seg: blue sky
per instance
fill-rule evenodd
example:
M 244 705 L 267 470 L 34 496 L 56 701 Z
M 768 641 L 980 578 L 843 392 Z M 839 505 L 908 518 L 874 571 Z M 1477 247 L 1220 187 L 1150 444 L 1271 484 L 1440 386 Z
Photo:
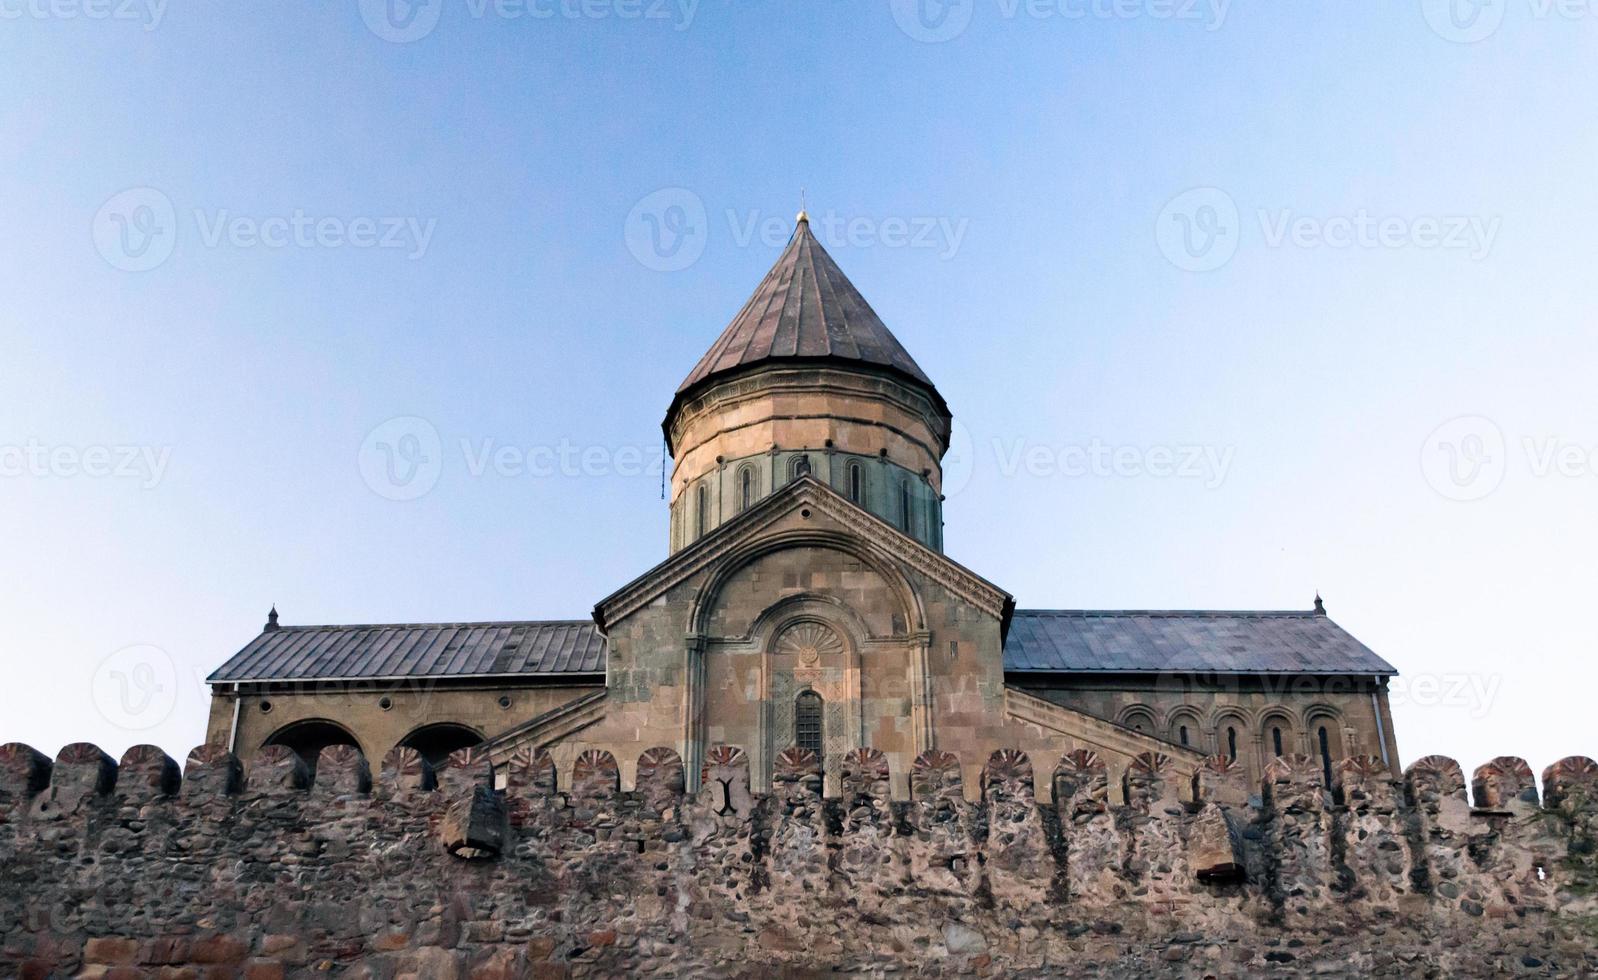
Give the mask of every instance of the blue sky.
M 10 682 L 0 688 L 0 735 L 49 751 L 82 739 L 114 752 L 150 740 L 178 756 L 203 738 L 204 675 L 252 637 L 274 601 L 289 624 L 573 617 L 665 555 L 666 521 L 657 472 L 634 462 L 659 450 L 659 421 L 673 390 L 774 260 L 804 191 L 823 241 L 947 396 L 969 447 L 946 511 L 948 552 L 1036 608 L 1306 608 L 1319 588 L 1335 618 L 1406 674 L 1396 708 L 1402 757 L 1525 755 L 1535 767 L 1597 747 L 1584 732 L 1594 641 L 1587 617 L 1598 537 L 1593 256 L 1596 13 L 1519 0 L 1352 4 L 931 1 L 777 3 L 449 0 L 385 9 L 351 0 L 249 4 L 7 0 L 0 4 L 0 263 L 7 287 L 0 314 L 0 613 Z M 388 499 L 369 453 L 393 418 L 420 418 L 439 441 L 430 490 L 413 500 Z M 513 463 L 565 447 L 596 462 L 553 473 Z

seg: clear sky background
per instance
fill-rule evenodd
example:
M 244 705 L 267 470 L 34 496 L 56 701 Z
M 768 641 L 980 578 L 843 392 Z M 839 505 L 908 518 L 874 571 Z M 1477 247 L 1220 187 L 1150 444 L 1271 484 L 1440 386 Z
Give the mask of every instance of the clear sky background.
M 1449 753 L 1469 767 L 1506 752 L 1542 768 L 1567 753 L 1598 754 L 1592 730 L 1598 421 L 1594 254 L 1598 15 L 1525 1 L 1182 5 L 1136 2 L 746 2 L 483 5 L 477 0 L 362 8 L 356 0 L 106 6 L 95 0 L 0 1 L 0 655 L 0 736 L 53 753 L 66 742 L 157 743 L 178 758 L 203 739 L 207 673 L 256 635 L 273 601 L 290 624 L 572 618 L 665 556 L 667 517 L 657 469 L 638 472 L 674 389 L 776 258 L 805 188 L 818 235 L 945 394 L 964 430 L 946 512 L 948 553 L 1036 608 L 1307 608 L 1319 588 L 1333 618 L 1403 671 L 1394 699 L 1401 756 Z M 391 500 L 370 454 L 407 416 L 440 438 L 426 494 Z M 516 453 L 567 446 L 590 461 L 562 474 L 515 465 Z M 476 467 L 484 447 L 515 451 Z

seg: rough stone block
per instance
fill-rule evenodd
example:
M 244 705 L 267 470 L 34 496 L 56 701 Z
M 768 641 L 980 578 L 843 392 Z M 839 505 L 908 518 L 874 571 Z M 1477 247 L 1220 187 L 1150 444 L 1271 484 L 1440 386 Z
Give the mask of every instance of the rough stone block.
M 733 814 L 746 818 L 754 809 L 754 800 L 750 791 L 749 759 L 743 749 L 734 746 L 716 745 L 707 750 L 702 768 L 699 801 L 714 813 L 724 815 Z
M 601 799 L 613 797 L 620 791 L 619 767 L 614 757 L 607 751 L 590 749 L 582 752 L 574 762 L 571 787 L 573 797 L 589 799 Z
M 470 788 L 458 799 L 451 803 L 439 825 L 438 837 L 445 850 L 456 857 L 468 860 L 479 860 L 497 858 L 504 848 L 508 832 L 508 818 L 502 799 L 489 785 L 481 783 Z
M 119 761 L 115 795 L 126 803 L 137 805 L 159 798 L 175 796 L 181 789 L 181 774 L 178 764 L 156 745 L 137 745 L 128 749 Z
M 685 771 L 682 759 L 674 749 L 667 747 L 654 747 L 646 750 L 640 755 L 637 766 L 637 789 L 643 796 L 647 805 L 659 814 L 676 805 L 685 792 Z
M 0 812 L 28 802 L 48 786 L 52 762 L 40 752 L 23 743 L 9 743 L 0 746 Z
M 958 757 L 951 753 L 934 749 L 922 753 L 913 761 L 910 782 L 912 800 L 923 803 L 948 802 L 955 803 L 963 802 L 963 778 Z
M 381 794 L 387 798 L 402 798 L 431 791 L 436 785 L 433 768 L 422 754 L 414 748 L 401 746 L 390 750 L 383 758 L 380 776 Z
M 494 766 L 488 753 L 476 746 L 453 751 L 434 771 L 438 789 L 451 799 L 458 798 L 477 786 L 484 785 L 492 788 L 494 784 Z
M 1177 791 L 1179 777 L 1175 769 L 1175 762 L 1169 755 L 1157 752 L 1146 752 L 1136 755 L 1123 776 L 1123 789 L 1128 806 L 1144 811 L 1156 810 L 1180 805 L 1180 798 Z
M 983 772 L 983 797 L 991 803 L 1017 803 L 1030 806 L 1034 803 L 1033 768 L 1030 758 L 1020 749 L 1001 749 L 992 753 Z
M 1538 806 L 1538 796 L 1533 772 L 1525 760 L 1515 756 L 1500 756 L 1478 767 L 1473 776 L 1472 785 L 1475 807 L 1483 809 L 1506 809 L 1516 804 L 1534 807 Z
M 347 745 L 335 745 L 322 748 L 317 761 L 315 775 L 315 788 L 319 794 L 340 796 L 369 794 L 372 787 L 370 768 L 365 757 L 356 747 Z
M 1054 791 L 1055 803 L 1064 821 L 1069 821 L 1107 812 L 1109 799 L 1107 766 L 1098 753 L 1091 750 L 1079 749 L 1067 753 L 1060 761 L 1054 772 Z
M 89 743 L 74 743 L 66 746 L 59 752 L 52 767 L 49 788 L 34 800 L 34 815 L 43 818 L 59 817 L 72 814 L 88 800 L 111 793 L 116 782 L 116 764 L 109 756 L 96 746 Z
M 1242 808 L 1247 806 L 1252 792 L 1246 766 L 1238 760 L 1226 755 L 1209 756 L 1193 775 L 1193 795 L 1196 802 L 1207 804 L 1213 803 L 1224 808 Z
M 1569 811 L 1591 811 L 1598 803 L 1598 762 L 1583 756 L 1570 756 L 1556 762 L 1545 769 L 1543 774 L 1544 802 L 1548 808 Z
M 182 793 L 185 798 L 209 796 L 221 797 L 238 794 L 243 787 L 243 768 L 237 757 L 222 745 L 206 743 L 196 747 L 187 756 L 183 777 Z
M 246 783 L 247 791 L 253 795 L 270 796 L 297 793 L 308 788 L 310 781 L 310 771 L 304 760 L 288 746 L 271 745 L 263 748 L 255 755 L 248 768 Z
M 558 789 L 556 768 L 553 759 L 546 750 L 519 749 L 504 762 L 507 796 L 518 798 L 547 798 L 555 795 Z

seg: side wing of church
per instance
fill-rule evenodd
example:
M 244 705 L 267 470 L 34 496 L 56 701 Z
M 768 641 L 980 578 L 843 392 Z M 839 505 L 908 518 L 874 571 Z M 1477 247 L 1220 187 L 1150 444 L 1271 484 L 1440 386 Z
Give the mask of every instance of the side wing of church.
M 208 738 L 247 759 L 265 745 L 288 744 L 312 765 L 327 744 L 352 744 L 374 759 L 403 744 L 433 759 L 479 743 L 497 759 L 525 750 L 549 751 L 564 775 L 584 753 L 609 753 L 629 787 L 645 749 L 681 755 L 692 791 L 714 746 L 737 746 L 748 754 L 755 791 L 766 789 L 778 754 L 814 751 L 832 794 L 847 755 L 864 746 L 885 754 L 894 795 L 905 799 L 913 760 L 930 751 L 956 755 L 973 794 L 991 753 L 1015 748 L 1048 765 L 1077 750 L 1097 753 L 1117 777 L 1140 752 L 1162 752 L 1190 770 L 1212 753 L 1239 759 L 1256 781 L 1270 758 L 1301 752 L 1323 760 L 1329 785 L 1333 760 L 1359 753 L 1399 765 L 1386 688 L 1395 669 L 1331 621 L 1318 599 L 1313 610 L 1263 612 L 1019 610 L 1007 592 L 943 554 L 942 469 L 953 417 L 938 390 L 817 241 L 802 214 L 790 243 L 757 290 L 677 390 L 663 423 L 673 465 L 668 557 L 597 604 L 589 621 L 282 627 L 274 612 L 261 634 L 214 673 Z

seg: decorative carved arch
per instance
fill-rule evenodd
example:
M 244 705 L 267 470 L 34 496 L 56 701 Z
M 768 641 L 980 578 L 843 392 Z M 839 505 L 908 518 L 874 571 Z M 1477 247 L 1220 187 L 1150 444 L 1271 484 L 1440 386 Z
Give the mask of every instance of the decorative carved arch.
M 736 575 L 753 562 L 770 554 L 801 547 L 814 547 L 840 551 L 856 558 L 878 573 L 899 599 L 900 611 L 914 633 L 925 630 L 924 610 L 919 596 L 901 567 L 891 557 L 861 538 L 840 532 L 815 529 L 799 529 L 763 537 L 733 550 L 716 562 L 691 604 L 688 615 L 687 634 L 692 637 L 706 637 L 709 617 L 722 592 Z
M 1148 735 L 1158 737 L 1160 732 L 1157 717 L 1152 707 L 1141 703 L 1137 703 L 1123 708 L 1116 716 L 1116 723 L 1126 728 L 1141 732 Z
M 1249 759 L 1250 743 L 1257 729 L 1256 721 L 1246 709 L 1235 706 L 1228 706 L 1216 710 L 1212 716 L 1212 725 L 1216 739 L 1216 755 L 1233 756 L 1232 748 L 1228 739 L 1228 727 L 1235 727 L 1237 740 L 1235 759 L 1241 763 Z
M 1168 712 L 1164 721 L 1164 731 L 1168 740 L 1177 744 L 1200 751 L 1203 738 L 1203 719 L 1197 708 L 1187 705 L 1179 705 Z M 1181 737 L 1181 730 L 1184 726 L 1188 729 L 1188 739 L 1184 742 Z
M 759 734 L 752 744 L 753 770 L 759 783 L 764 781 L 780 748 L 795 743 L 794 721 L 801 692 L 814 689 L 811 683 L 799 681 L 798 671 L 821 666 L 821 658 L 807 664 L 800 645 L 819 644 L 818 653 L 843 665 L 843 681 L 831 691 L 815 691 L 832 710 L 843 712 L 842 730 L 823 732 L 849 746 L 858 746 L 864 739 L 864 702 L 860 685 L 863 669 L 864 624 L 854 612 L 833 597 L 803 595 L 784 598 L 760 614 L 752 631 L 761 653 L 759 684 Z M 776 661 L 792 655 L 795 689 L 778 691 Z M 825 775 L 832 779 L 842 763 L 842 753 L 828 754 L 825 739 L 820 750 Z
M 1286 755 L 1302 752 L 1301 743 L 1297 737 L 1302 730 L 1298 722 L 1289 710 L 1283 707 L 1273 706 L 1260 711 L 1259 733 L 1264 757 L 1261 765 L 1278 755 Z M 1279 752 L 1275 747 L 1272 729 L 1279 727 L 1282 731 L 1282 746 Z

